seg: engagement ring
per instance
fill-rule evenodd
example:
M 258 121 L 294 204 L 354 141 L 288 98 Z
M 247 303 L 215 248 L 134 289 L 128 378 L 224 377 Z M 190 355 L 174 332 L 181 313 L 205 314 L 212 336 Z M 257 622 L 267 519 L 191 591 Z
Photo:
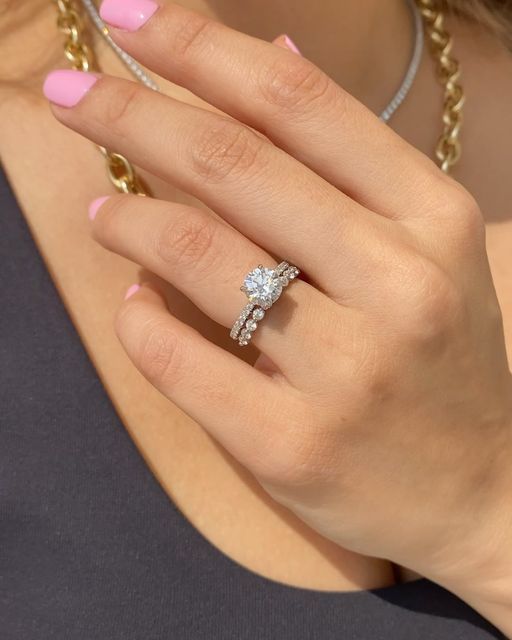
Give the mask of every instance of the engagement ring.
M 246 276 L 240 289 L 247 295 L 249 302 L 243 309 L 231 329 L 230 336 L 242 346 L 249 344 L 253 333 L 269 308 L 277 301 L 285 287 L 301 273 L 298 268 L 283 260 L 275 269 L 259 265 Z

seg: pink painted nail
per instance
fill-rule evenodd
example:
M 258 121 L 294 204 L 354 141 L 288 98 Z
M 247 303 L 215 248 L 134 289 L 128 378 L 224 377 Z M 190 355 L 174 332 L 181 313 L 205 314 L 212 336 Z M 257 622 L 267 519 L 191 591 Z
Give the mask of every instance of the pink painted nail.
M 92 87 L 99 78 L 95 75 L 90 73 L 73 70 L 56 70 L 49 73 L 46 78 L 43 87 L 43 92 L 47 99 L 56 104 L 63 107 L 72 107 L 76 105 Z
M 287 47 L 292 51 L 297 54 L 302 56 L 301 52 L 295 44 L 288 35 L 285 34 L 284 39 L 284 41 Z
M 105 196 L 97 198 L 90 203 L 88 212 L 89 218 L 91 221 L 95 218 L 98 211 L 101 206 L 106 200 L 110 198 L 110 196 Z
M 134 285 L 130 286 L 126 292 L 124 299 L 126 300 L 130 298 L 132 296 L 140 289 L 140 285 L 138 284 L 132 284 Z
M 101 18 L 109 25 L 131 32 L 136 31 L 144 25 L 155 12 L 159 5 L 152 0 L 103 0 L 100 9 Z

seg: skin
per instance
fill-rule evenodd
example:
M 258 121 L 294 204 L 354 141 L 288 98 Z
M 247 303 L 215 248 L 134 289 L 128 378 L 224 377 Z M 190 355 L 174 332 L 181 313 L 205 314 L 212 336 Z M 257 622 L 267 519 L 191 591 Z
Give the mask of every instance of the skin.
M 72 128 L 138 158 L 159 180 L 150 180 L 161 203 L 116 197 L 104 204 L 93 224 L 94 239 L 113 251 L 134 259 L 184 291 L 217 321 L 228 325 L 240 307 L 240 297 L 226 285 L 221 306 L 208 301 L 208 288 L 197 286 L 186 275 L 202 263 L 198 259 L 186 268 L 170 250 L 164 261 L 146 248 L 155 244 L 140 225 L 150 217 L 168 228 L 190 202 L 162 183 L 162 179 L 205 203 L 239 230 L 212 234 L 218 241 L 217 251 L 234 258 L 216 278 L 229 284 L 257 263 L 271 260 L 261 247 L 304 264 L 310 282 L 295 282 L 255 335 L 255 342 L 275 364 L 260 359 L 257 372 L 210 346 L 173 317 L 191 320 L 171 296 L 171 317 L 154 287 L 144 287 L 123 306 L 117 321 L 119 337 L 137 366 L 169 397 L 191 415 L 258 479 L 275 501 L 300 517 L 287 525 L 304 541 L 309 534 L 297 524 L 303 520 L 322 536 L 309 538 L 302 557 L 310 560 L 311 578 L 320 554 L 345 582 L 365 586 L 387 583 L 387 565 L 344 552 L 338 544 L 364 554 L 385 557 L 418 570 L 455 591 L 505 630 L 507 587 L 490 558 L 508 562 L 503 541 L 509 524 L 502 508 L 509 487 L 504 454 L 509 452 L 510 380 L 499 316 L 485 257 L 480 210 L 466 191 L 440 174 L 431 163 L 376 122 L 341 90 L 331 105 L 344 105 L 343 116 L 356 124 L 344 132 L 344 145 L 336 144 L 341 118 L 304 112 L 303 131 L 283 130 L 275 109 L 307 108 L 307 100 L 284 103 L 274 100 L 239 102 L 227 79 L 192 56 L 180 61 L 191 66 L 186 74 L 176 66 L 156 69 L 196 92 L 208 102 L 263 131 L 287 150 L 269 158 L 269 166 L 289 177 L 287 201 L 304 212 L 293 220 L 301 236 L 281 235 L 275 221 L 286 220 L 282 202 L 249 200 L 240 181 L 256 184 L 258 171 L 249 171 L 212 188 L 220 174 L 205 154 L 193 156 L 203 171 L 191 171 L 189 149 L 211 148 L 193 144 L 211 110 L 198 113 L 155 95 L 141 97 L 141 112 L 162 109 L 162 121 L 179 122 L 185 141 L 175 140 L 183 155 L 163 158 L 159 131 L 153 141 L 146 127 L 136 123 L 137 108 L 118 118 L 126 84 L 104 78 L 75 110 L 55 109 L 55 116 Z M 94 339 L 111 319 L 118 300 L 102 305 L 124 278 L 105 279 L 109 263 L 98 249 L 96 269 L 84 267 L 79 296 L 72 295 L 73 277 L 56 276 L 72 314 L 128 426 L 143 416 L 113 380 L 112 342 L 101 345 Z M 76 220 L 55 223 L 53 241 L 47 223 L 19 181 L 22 205 L 49 263 L 56 274 L 80 260 Z M 151 393 L 124 363 L 118 369 L 153 414 L 154 434 L 140 446 L 153 468 L 164 468 L 164 454 L 157 452 L 168 433 L 169 406 Z M 178 372 L 197 371 L 194 360 L 211 363 L 213 380 L 221 372 L 252 392 L 238 400 L 224 397 L 203 378 L 197 383 Z M 120 43 L 152 67 L 161 56 L 148 45 L 150 23 L 138 35 L 117 34 Z M 321 340 L 297 362 L 301 341 L 319 324 L 344 328 L 328 342 Z M 278 55 L 300 73 L 305 68 L 293 54 L 257 42 L 259 63 L 264 70 Z M 331 245 L 306 245 L 311 226 L 305 204 L 310 196 L 321 203 L 318 236 Z M 27 98 L 33 94 L 4 91 L 4 113 L 21 104 L 33 118 L 47 117 Z M 370 147 L 377 158 L 390 146 L 399 150 L 397 162 L 384 161 L 369 184 L 366 164 Z M 440 483 L 430 505 L 439 516 L 434 525 L 425 521 L 424 504 L 417 496 L 436 479 Z M 275 397 L 282 419 L 261 414 L 254 392 L 261 383 L 267 398 Z M 76 155 L 76 137 L 59 129 L 59 150 Z M 305 142 L 308 133 L 325 131 L 325 122 L 333 129 L 313 150 Z M 7 166 L 14 183 L 22 174 L 20 157 L 11 153 Z M 414 544 L 399 551 L 392 546 L 397 532 L 407 531 Z M 409 491 L 400 492 L 393 469 L 400 465 L 410 481 Z M 245 424 L 259 425 L 243 431 L 229 420 L 235 406 Z M 69 203 L 78 207 L 90 194 L 84 183 Z M 62 161 L 51 166 L 76 187 L 79 172 L 62 173 Z M 397 364 L 413 372 L 409 383 L 397 383 Z M 347 344 L 360 354 L 362 345 L 369 349 L 365 367 L 347 349 Z M 89 172 L 95 157 L 86 144 L 81 166 Z M 273 217 L 241 218 L 240 211 L 272 211 Z M 323 587 L 337 581 L 328 569 L 313 587 Z M 428 441 L 435 455 L 419 464 L 418 455 Z M 415 99 L 432 84 L 424 69 Z M 459 462 L 462 441 L 465 466 L 454 482 L 453 469 Z M 209 211 L 201 206 L 186 212 L 202 221 Z M 389 276 L 374 277 L 376 263 L 389 266 Z M 257 43 L 241 39 L 240 52 L 250 53 Z M 174 437 L 190 437 L 173 418 Z M 472 518 L 477 509 L 487 527 L 474 527 Z M 476 582 L 483 587 L 478 593 L 465 592 L 465 585 Z M 53 200 L 42 189 L 36 194 L 49 208 Z M 381 450 L 390 447 L 396 457 L 382 461 Z M 86 283 L 90 278 L 104 287 L 103 295 Z M 485 479 L 485 491 L 475 491 L 475 478 Z M 105 318 L 93 318 L 90 309 L 99 305 Z M 477 392 L 468 405 L 466 389 L 473 384 Z M 493 219 L 504 215 L 488 199 Z M 414 415 L 414 438 L 404 438 L 410 431 L 410 415 Z M 179 29 L 176 13 L 165 27 Z M 144 343 L 159 347 L 149 358 Z M 461 311 L 464 302 L 471 310 L 470 321 Z M 442 366 L 428 353 L 444 354 Z M 336 544 L 322 548 L 319 541 L 328 538 Z M 175 39 L 166 37 L 159 45 L 170 47 Z M 320 231 L 328 226 L 334 231 L 328 239 Z M 372 494 L 382 511 L 365 500 Z M 408 405 L 412 396 L 421 397 L 421 404 Z M 447 408 L 465 402 L 464 412 Z M 286 510 L 277 511 L 277 520 L 288 518 Z M 192 439 L 182 449 L 192 456 Z M 153 363 L 166 363 L 164 376 Z M 217 459 L 206 472 L 223 467 Z M 296 195 L 297 185 L 303 185 L 302 199 Z M 313 506 L 327 504 L 321 515 Z M 29 123 L 22 140 L 34 131 Z M 394 504 L 408 505 L 395 514 Z M 143 342 L 148 326 L 153 337 Z M 286 322 L 286 341 L 279 332 Z M 165 60 L 177 60 L 175 49 Z M 262 184 L 257 192 L 270 197 Z M 443 479 L 450 479 L 448 496 Z M 178 367 L 180 349 L 185 363 Z M 334 416 L 346 419 L 343 428 Z M 303 314 L 293 313 L 294 302 Z M 128 215 L 135 205 L 139 215 Z M 340 518 L 352 527 L 339 526 Z M 170 126 L 166 140 L 176 131 Z

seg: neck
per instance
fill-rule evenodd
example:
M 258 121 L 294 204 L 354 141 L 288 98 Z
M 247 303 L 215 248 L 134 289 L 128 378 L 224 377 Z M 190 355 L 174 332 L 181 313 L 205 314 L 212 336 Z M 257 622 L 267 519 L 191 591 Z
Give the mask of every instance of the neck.
M 307 0 L 238 0 L 182 0 L 181 4 L 206 14 L 236 29 L 269 41 L 286 32 L 296 43 L 304 54 L 342 86 L 374 110 L 378 111 L 383 108 L 400 82 L 408 63 L 413 41 L 412 23 L 405 0 L 367 0 L 363 3 L 359 0 L 325 0 L 318 2 Z M 49 68 L 64 63 L 62 51 L 62 39 L 55 26 L 56 8 L 46 0 L 30 0 L 20 3 L 15 0 L 0 0 L 0 37 L 2 41 L 0 61 L 0 84 L 21 82 L 39 88 L 40 81 Z M 106 72 L 117 70 L 112 52 L 100 45 L 97 49 L 98 64 Z
M 16 88 L 29 85 L 34 81 L 39 80 L 56 59 L 58 39 L 55 24 L 55 7 L 45 0 L 31 0 L 21 3 L 16 0 L 0 0 L 0 87 Z
M 414 36 L 410 13 L 405 0 L 342 0 L 324 0 L 320 2 L 309 0 L 246 0 L 242 3 L 238 0 L 187 0 L 187 5 L 194 5 L 232 27 L 268 41 L 272 40 L 281 33 L 287 33 L 295 42 L 303 54 L 347 90 L 373 109 L 383 108 L 400 82 L 408 64 Z

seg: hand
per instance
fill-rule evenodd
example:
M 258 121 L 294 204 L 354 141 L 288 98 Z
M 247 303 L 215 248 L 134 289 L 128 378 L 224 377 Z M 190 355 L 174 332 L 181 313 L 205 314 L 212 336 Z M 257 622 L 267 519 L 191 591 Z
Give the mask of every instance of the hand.
M 498 582 L 498 570 L 511 530 L 512 509 L 509 498 L 512 410 L 511 377 L 506 358 L 501 318 L 486 258 L 482 215 L 472 197 L 307 60 L 293 53 L 238 32 L 175 5 L 160 7 L 138 31 L 112 31 L 116 42 L 153 71 L 190 90 L 224 113 L 198 108 L 151 91 L 138 84 L 110 77 L 51 74 L 44 87 L 55 112 L 59 121 L 200 199 L 218 215 L 186 205 L 127 195 L 112 196 L 101 205 L 93 223 L 93 235 L 103 246 L 144 266 L 176 286 L 213 319 L 229 328 L 247 300 L 239 290 L 244 275 L 259 264 L 274 266 L 282 258 L 296 264 L 307 276 L 290 284 L 254 333 L 253 341 L 262 354 L 254 367 L 209 342 L 169 313 L 160 294 L 145 286 L 123 304 L 117 320 L 117 334 L 134 363 L 156 387 L 200 423 L 252 472 L 269 493 L 323 535 L 352 550 L 393 560 L 442 583 L 485 612 L 486 589 Z M 503 582 L 512 594 L 512 561 L 509 556 L 511 572 Z

